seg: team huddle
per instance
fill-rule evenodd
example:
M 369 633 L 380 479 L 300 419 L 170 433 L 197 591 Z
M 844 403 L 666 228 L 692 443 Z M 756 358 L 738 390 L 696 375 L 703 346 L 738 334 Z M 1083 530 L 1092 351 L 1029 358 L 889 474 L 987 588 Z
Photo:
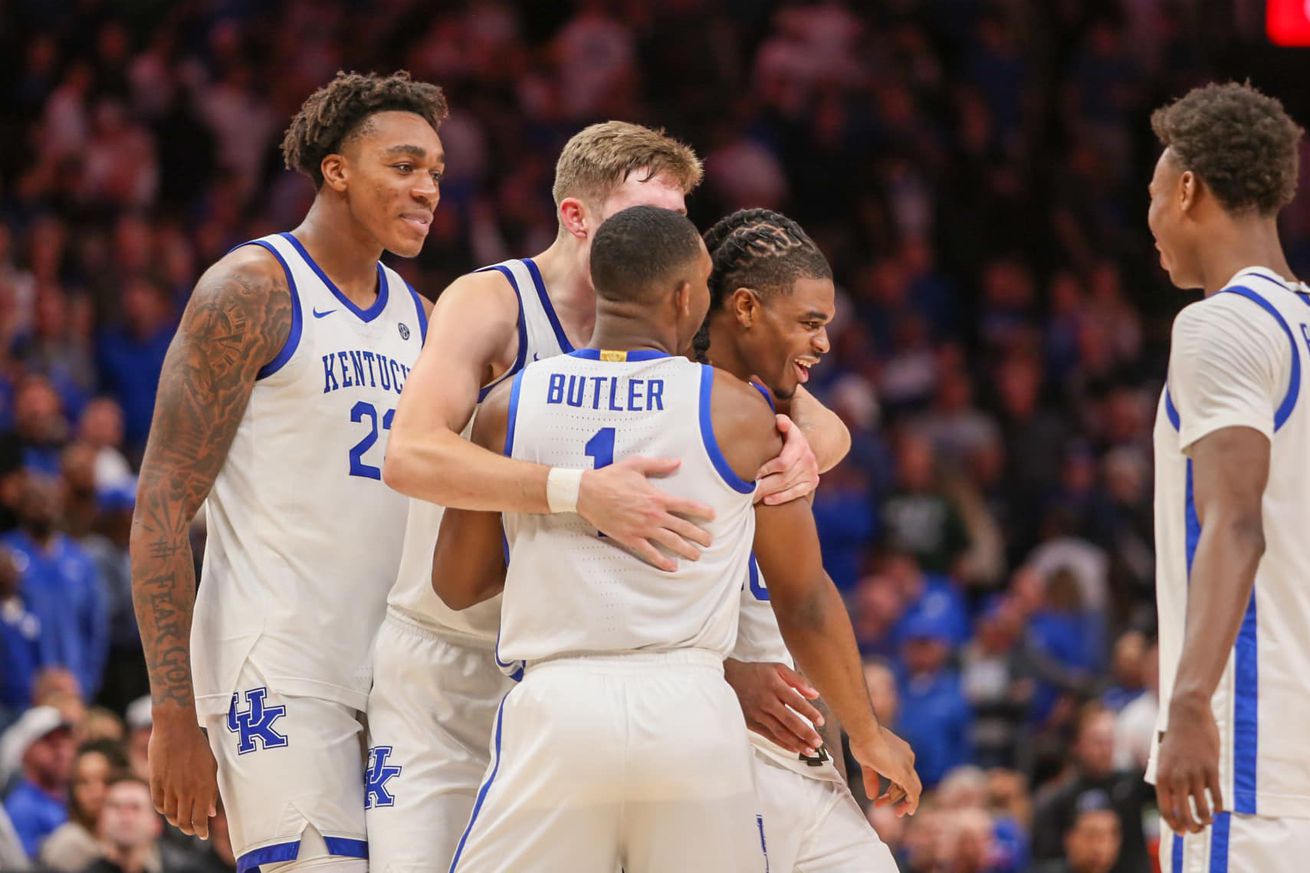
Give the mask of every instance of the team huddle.
M 836 305 L 832 272 L 821 250 L 792 219 L 764 208 L 731 213 L 701 235 L 684 214 L 703 169 L 693 150 L 659 131 L 617 120 L 587 127 L 567 142 L 555 167 L 558 237 L 543 253 L 490 266 L 456 279 L 432 306 L 378 257 L 418 255 L 441 197 L 443 92 L 406 76 L 340 75 L 306 101 L 282 142 L 286 165 L 311 177 L 318 193 L 301 226 L 235 247 L 200 278 L 165 363 L 140 486 L 132 543 L 134 598 L 150 671 L 155 727 L 150 750 L 154 803 L 182 830 L 204 836 L 221 792 L 240 871 L 320 868 L 354 871 L 885 871 L 897 868 L 847 787 L 839 738 L 844 730 L 870 797 L 912 815 L 921 790 L 912 752 L 873 712 L 845 604 L 824 571 L 809 496 L 850 447 L 846 426 L 803 387 L 824 353 Z M 1203 442 L 1206 404 L 1171 371 L 1173 432 Z M 209 532 L 198 593 L 187 527 L 203 505 Z M 1193 214 L 1191 205 L 1152 207 L 1152 228 L 1162 242 Z M 1190 170 L 1152 183 L 1162 197 L 1186 183 Z M 1209 416 L 1220 434 L 1235 421 L 1228 406 Z M 1193 823 L 1166 811 L 1179 833 Z M 1196 547 L 1188 528 L 1186 573 Z

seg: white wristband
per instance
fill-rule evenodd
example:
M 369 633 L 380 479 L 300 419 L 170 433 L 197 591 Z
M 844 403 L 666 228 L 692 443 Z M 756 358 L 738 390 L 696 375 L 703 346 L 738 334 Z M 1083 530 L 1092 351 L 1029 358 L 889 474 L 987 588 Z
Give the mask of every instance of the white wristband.
M 571 513 L 576 512 L 583 470 L 557 467 L 552 467 L 548 473 L 547 486 L 547 501 L 551 513 Z

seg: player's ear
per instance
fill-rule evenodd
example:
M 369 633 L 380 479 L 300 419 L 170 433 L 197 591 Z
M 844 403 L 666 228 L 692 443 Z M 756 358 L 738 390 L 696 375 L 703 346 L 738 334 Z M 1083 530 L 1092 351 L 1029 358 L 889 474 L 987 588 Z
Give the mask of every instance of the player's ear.
M 675 290 L 673 296 L 674 307 L 680 322 L 690 319 L 692 315 L 692 295 L 690 282 L 684 279 L 680 281 Z
M 591 215 L 582 200 L 572 197 L 566 197 L 560 203 L 558 209 L 559 220 L 566 231 L 576 238 L 583 239 L 596 230 L 591 225 Z
M 348 170 L 346 157 L 338 153 L 333 153 L 324 157 L 319 167 L 324 179 L 324 185 L 339 193 L 343 193 L 346 189 L 347 185 Z
M 1178 201 L 1180 210 L 1186 214 L 1195 204 L 1199 193 L 1200 180 L 1192 170 L 1186 170 L 1179 176 L 1178 191 Z
M 730 299 L 729 309 L 734 315 L 739 324 L 743 327 L 747 328 L 751 327 L 758 316 L 760 302 L 757 295 L 751 288 L 739 287 L 733 293 Z

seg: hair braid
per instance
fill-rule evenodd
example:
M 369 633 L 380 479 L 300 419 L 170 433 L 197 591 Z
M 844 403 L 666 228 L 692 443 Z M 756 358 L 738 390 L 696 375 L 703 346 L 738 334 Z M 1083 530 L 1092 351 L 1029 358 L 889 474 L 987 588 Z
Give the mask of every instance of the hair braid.
M 702 236 L 712 259 L 712 269 L 708 283 L 711 296 L 711 313 L 722 306 L 731 291 L 741 287 L 749 287 L 760 293 L 786 293 L 797 278 L 832 278 L 831 268 L 815 243 L 794 220 L 772 210 L 756 208 L 738 211 L 721 219 Z M 704 360 L 709 344 L 708 319 L 696 338 L 694 347 L 698 358 Z

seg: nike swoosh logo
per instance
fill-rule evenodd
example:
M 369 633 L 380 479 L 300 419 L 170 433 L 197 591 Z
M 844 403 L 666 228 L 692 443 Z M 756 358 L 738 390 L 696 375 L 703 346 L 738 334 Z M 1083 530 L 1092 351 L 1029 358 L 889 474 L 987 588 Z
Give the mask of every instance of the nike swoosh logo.
M 315 318 L 322 318 L 335 312 L 336 310 L 334 309 L 320 312 L 316 307 L 312 311 Z

